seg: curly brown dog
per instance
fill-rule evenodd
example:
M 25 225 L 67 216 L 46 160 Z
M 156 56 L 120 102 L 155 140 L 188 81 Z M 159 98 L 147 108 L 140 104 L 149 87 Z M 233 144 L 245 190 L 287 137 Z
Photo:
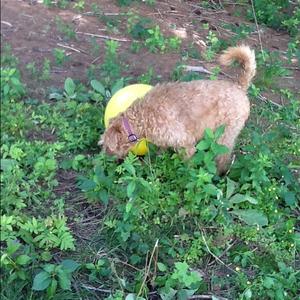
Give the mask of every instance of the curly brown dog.
M 123 113 L 111 120 L 99 143 L 103 145 L 105 151 L 120 158 L 125 156 L 136 141 L 136 137 L 141 138 L 146 138 L 154 144 L 164 148 L 170 147 L 176 150 L 185 149 L 187 157 L 191 157 L 196 151 L 195 145 L 201 139 L 206 128 L 214 130 L 221 125 L 225 125 L 225 132 L 218 142 L 228 147 L 232 151 L 235 140 L 242 129 L 249 115 L 250 107 L 246 92 L 255 73 L 256 69 L 255 54 L 248 46 L 229 47 L 220 57 L 221 65 L 228 66 L 236 60 L 240 65 L 241 71 L 235 82 L 220 80 L 200 80 L 189 82 L 182 82 L 158 84 L 141 99 L 136 101 Z M 217 157 L 217 164 L 219 173 L 226 172 L 230 159 L 230 153 Z

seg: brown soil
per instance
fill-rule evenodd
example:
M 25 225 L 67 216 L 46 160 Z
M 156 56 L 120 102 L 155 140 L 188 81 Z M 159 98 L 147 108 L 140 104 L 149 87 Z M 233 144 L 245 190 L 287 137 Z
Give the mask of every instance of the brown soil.
M 23 77 L 29 89 L 32 97 L 45 98 L 49 87 L 62 87 L 66 76 L 87 83 L 86 69 L 94 62 L 100 65 L 103 60 L 106 39 L 97 38 L 97 43 L 100 47 L 99 55 L 95 57 L 91 53 L 91 37 L 80 33 L 76 34 L 76 38 L 67 40 L 65 35 L 57 30 L 56 20 L 57 16 L 69 24 L 77 32 L 105 35 L 115 38 L 132 40 L 126 32 L 126 17 L 120 17 L 120 13 L 125 13 L 130 10 L 139 15 L 150 18 L 159 25 L 165 35 L 177 35 L 182 37 L 183 49 L 192 43 L 198 48 L 200 53 L 205 49 L 205 38 L 209 32 L 201 26 L 205 23 L 219 36 L 225 39 L 230 38 L 234 35 L 220 26 L 221 23 L 233 24 L 237 25 L 241 23 L 241 18 L 234 16 L 234 12 L 238 10 L 243 11 L 243 7 L 236 5 L 227 6 L 225 10 L 213 11 L 197 6 L 198 1 L 187 1 L 183 3 L 171 1 L 157 2 L 155 6 L 151 7 L 144 4 L 135 4 L 131 7 L 118 7 L 114 1 L 97 1 L 97 3 L 107 18 L 120 19 L 117 32 L 111 32 L 102 19 L 69 9 L 48 8 L 34 1 L 1 0 L 1 32 L 2 42 L 8 43 L 12 46 L 14 54 L 19 58 Z M 136 77 L 147 71 L 148 67 L 152 66 L 156 74 L 161 76 L 163 80 L 168 80 L 171 72 L 181 57 L 181 53 L 154 54 L 143 48 L 137 55 L 130 51 L 130 42 L 120 42 L 120 56 L 125 65 L 130 66 L 130 70 L 124 73 L 128 76 Z M 51 66 L 55 66 L 53 55 L 53 48 L 65 49 L 70 60 L 63 65 L 51 68 L 51 79 L 42 84 L 31 76 L 25 67 L 29 63 L 35 62 L 37 69 L 41 69 L 45 58 L 51 60 Z M 264 28 L 261 34 L 264 47 L 270 50 L 279 50 L 284 58 L 289 38 L 287 34 Z M 300 71 L 295 60 L 295 65 L 291 67 L 292 77 L 280 80 L 280 86 L 290 88 L 299 91 Z M 257 34 L 253 33 L 243 42 L 249 44 L 257 49 L 260 47 Z M 189 59 L 186 64 L 203 66 L 209 69 L 217 65 L 194 59 Z M 92 12 L 91 5 L 95 1 L 89 0 L 86 4 L 86 11 Z M 74 48 L 75 50 L 61 47 L 61 45 Z M 243 18 L 242 23 L 248 23 Z

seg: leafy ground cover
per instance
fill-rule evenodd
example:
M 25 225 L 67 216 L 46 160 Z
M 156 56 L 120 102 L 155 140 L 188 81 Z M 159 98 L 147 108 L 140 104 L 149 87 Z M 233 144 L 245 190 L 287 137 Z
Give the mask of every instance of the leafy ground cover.
M 115 1 L 51 1 L 3 1 L 1 13 L 1 204 L 1 298 L 6 299 L 292 299 L 298 299 L 300 290 L 299 255 L 300 240 L 299 225 L 300 212 L 298 200 L 300 196 L 299 173 L 300 150 L 299 85 L 299 7 L 296 2 L 276 1 L 191 1 L 174 2 L 121 0 Z M 227 150 L 217 143 L 225 128 L 221 127 L 214 132 L 208 129 L 197 147 L 197 153 L 191 161 L 185 162 L 172 151 L 161 152 L 153 146 L 143 159 L 130 155 L 121 163 L 101 152 L 96 143 L 104 129 L 103 118 L 106 103 L 115 92 L 127 84 L 139 82 L 151 84 L 172 80 L 186 81 L 207 78 L 213 79 L 230 77 L 230 70 L 221 70 L 216 62 L 218 54 L 225 48 L 242 42 L 249 44 L 256 50 L 258 73 L 249 91 L 251 103 L 251 116 L 236 145 L 234 161 L 228 174 L 222 178 L 216 175 L 215 156 Z M 201 73 L 190 72 L 188 66 L 202 66 Z

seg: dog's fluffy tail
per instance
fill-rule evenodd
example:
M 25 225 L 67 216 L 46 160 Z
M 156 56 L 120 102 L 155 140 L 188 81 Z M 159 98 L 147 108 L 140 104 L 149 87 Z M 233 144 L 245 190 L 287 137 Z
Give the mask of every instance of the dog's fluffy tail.
M 255 55 L 254 51 L 249 48 L 251 47 L 244 45 L 240 45 L 242 46 L 232 47 L 229 48 L 221 55 L 219 60 L 222 65 L 227 66 L 236 61 L 241 65 L 242 71 L 237 80 L 239 85 L 246 91 L 249 86 L 252 79 L 255 75 L 256 71 L 256 66 Z

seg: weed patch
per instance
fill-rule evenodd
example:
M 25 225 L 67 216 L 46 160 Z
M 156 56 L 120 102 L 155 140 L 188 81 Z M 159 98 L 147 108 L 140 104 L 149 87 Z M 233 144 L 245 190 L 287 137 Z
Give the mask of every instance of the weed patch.
M 149 153 L 143 158 L 130 154 L 121 162 L 104 154 L 96 144 L 104 130 L 103 118 L 107 101 L 121 88 L 132 82 L 151 84 L 162 81 L 156 61 L 138 74 L 122 61 L 123 54 L 142 60 L 144 52 L 160 62 L 172 53 L 178 63 L 171 66 L 168 75 L 173 81 L 187 81 L 205 78 L 203 74 L 183 71 L 190 60 L 203 58 L 207 64 L 215 61 L 217 54 L 228 46 L 239 43 L 254 33 L 255 25 L 228 23 L 219 25 L 235 35 L 229 40 L 209 28 L 209 23 L 202 25 L 205 50 L 200 52 L 197 42 L 192 39 L 185 41 L 167 35 L 152 17 L 158 15 L 154 1 L 147 1 L 148 7 L 136 1 L 118 1 L 120 8 L 109 2 L 109 12 L 88 1 L 43 1 L 44 5 L 50 7 L 49 12 L 69 8 L 84 19 L 102 23 L 107 31 L 106 35 L 123 33 L 132 39 L 132 45 L 108 39 L 100 42 L 94 40 L 86 41 L 94 58 L 83 56 L 87 62 L 86 80 L 78 81 L 68 73 L 43 97 L 32 99 L 24 78 L 30 78 L 47 90 L 49 81 L 53 81 L 52 71 L 65 72 L 69 56 L 56 46 L 39 60 L 32 59 L 24 61 L 14 56 L 9 45 L 2 46 L 1 67 L 1 273 L 2 288 L 0 294 L 3 299 L 168 299 L 188 299 L 200 297 L 235 299 L 296 299 L 299 292 L 299 167 L 300 145 L 299 92 L 277 84 L 293 74 L 294 62 L 299 56 L 297 35 L 298 9 L 293 7 L 293 2 L 271 1 L 254 1 L 258 21 L 279 30 L 287 30 L 291 36 L 285 51 L 257 51 L 258 72 L 255 81 L 249 89 L 251 116 L 236 145 L 235 158 L 228 174 L 222 177 L 216 174 L 215 157 L 228 150 L 217 142 L 224 132 L 223 125 L 214 131 L 207 129 L 203 138 L 197 145 L 197 152 L 191 160 L 183 161 L 181 153 L 175 153 L 170 149 L 162 151 L 151 144 Z M 55 23 L 60 39 L 77 42 L 74 24 L 56 17 Z M 222 3 L 217 4 L 212 1 L 202 1 L 200 9 L 221 13 Z M 269 101 L 260 94 L 271 90 L 282 99 L 282 104 Z M 215 80 L 221 73 L 218 67 L 211 67 L 210 79 Z M 182 12 L 172 5 L 169 14 L 174 18 Z M 137 74 L 135 78 L 127 77 L 128 71 Z M 140 7 L 147 8 L 142 15 Z M 132 12 L 126 12 L 129 4 Z M 247 17 L 252 18 L 250 9 Z

